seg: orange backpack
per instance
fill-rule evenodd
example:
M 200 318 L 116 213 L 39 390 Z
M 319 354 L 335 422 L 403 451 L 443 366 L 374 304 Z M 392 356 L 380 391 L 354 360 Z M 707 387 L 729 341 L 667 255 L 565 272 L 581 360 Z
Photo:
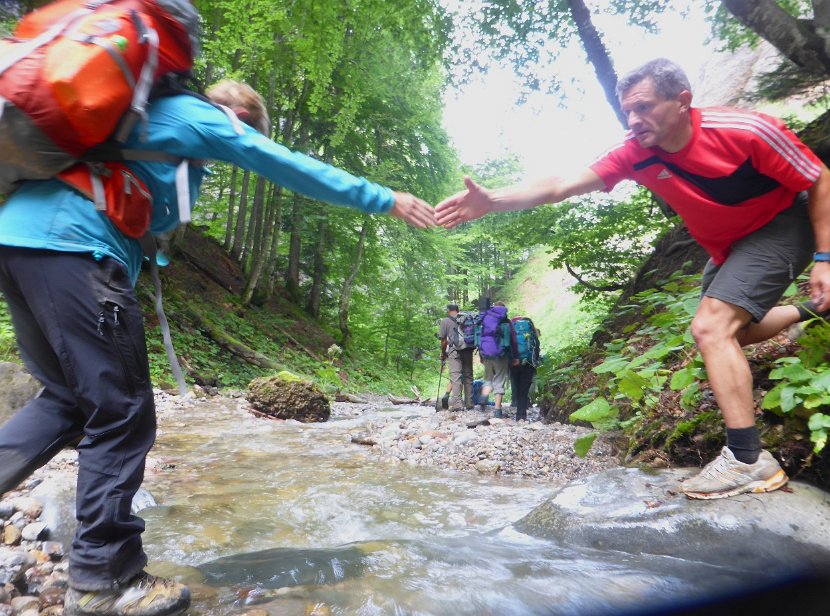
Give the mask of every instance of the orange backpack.
M 110 139 L 124 140 L 135 123 L 143 117 L 152 86 L 164 75 L 171 72 L 187 73 L 192 67 L 193 49 L 199 16 L 189 0 L 57 0 L 26 15 L 18 24 L 12 36 L 0 41 L 0 193 L 8 194 L 19 180 L 50 178 L 77 162 L 87 150 Z

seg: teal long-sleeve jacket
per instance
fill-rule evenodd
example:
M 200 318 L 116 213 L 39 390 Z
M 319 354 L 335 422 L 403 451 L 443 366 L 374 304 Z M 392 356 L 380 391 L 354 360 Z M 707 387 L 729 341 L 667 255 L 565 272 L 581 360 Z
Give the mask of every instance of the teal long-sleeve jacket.
M 358 209 L 368 213 L 386 213 L 393 207 L 394 197 L 391 190 L 300 153 L 294 152 L 272 141 L 245 125 L 232 122 L 223 111 L 200 99 L 189 95 L 177 95 L 156 100 L 149 108 L 146 126 L 138 123 L 124 148 L 158 151 L 195 161 L 219 160 L 231 163 L 258 174 L 279 185 L 317 200 Z M 134 284 L 139 274 L 142 254 L 138 241 L 125 236 L 85 197 L 59 180 L 24 182 L 0 208 L 0 245 L 4 245 L 69 252 L 90 252 L 96 258 L 112 257 L 124 264 Z M 172 231 L 179 223 L 180 215 L 175 177 L 177 166 L 171 162 L 129 162 L 134 172 L 146 185 L 153 198 L 153 210 L 150 231 L 156 234 Z M 191 164 L 189 170 L 190 208 L 194 205 L 206 170 L 199 164 Z

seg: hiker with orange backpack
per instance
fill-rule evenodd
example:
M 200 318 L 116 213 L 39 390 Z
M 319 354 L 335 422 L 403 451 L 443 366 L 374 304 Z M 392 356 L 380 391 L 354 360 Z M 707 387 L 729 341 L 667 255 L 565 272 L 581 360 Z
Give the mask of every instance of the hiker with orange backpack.
M 134 288 L 143 259 L 139 237 L 169 232 L 187 218 L 206 171 L 198 161 L 213 159 L 229 162 L 312 198 L 374 214 L 389 214 L 417 227 L 433 226 L 432 208 L 414 195 L 394 191 L 278 145 L 237 117 L 267 133 L 271 124 L 261 98 L 247 85 L 227 81 L 207 93 L 224 107 L 185 93 L 151 100 L 121 145 L 137 160 L 89 165 L 79 162 L 52 179 L 21 181 L 0 210 L 0 287 L 9 307 L 20 353 L 29 371 L 43 384 L 43 390 L 0 428 L 0 495 L 12 488 L 70 443 L 78 442 L 77 529 L 69 555 L 69 583 L 64 614 L 147 615 L 177 614 L 189 606 L 190 592 L 181 584 L 147 575 L 143 570 L 148 560 L 140 542 L 145 522 L 131 513 L 131 502 L 143 479 L 145 460 L 155 438 L 156 420 L 142 316 Z

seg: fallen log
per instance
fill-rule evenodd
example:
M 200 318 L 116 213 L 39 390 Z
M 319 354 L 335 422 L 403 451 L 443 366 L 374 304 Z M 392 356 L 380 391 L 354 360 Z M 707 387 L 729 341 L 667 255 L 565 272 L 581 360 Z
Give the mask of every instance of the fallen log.
M 359 404 L 368 404 L 369 401 L 353 394 L 343 393 L 335 394 L 335 402 L 347 402 Z
M 421 403 L 421 399 L 401 398 L 397 397 L 390 394 L 388 394 L 387 397 L 389 401 L 393 404 L 397 405 L 412 404 L 416 404 L 416 405 Z

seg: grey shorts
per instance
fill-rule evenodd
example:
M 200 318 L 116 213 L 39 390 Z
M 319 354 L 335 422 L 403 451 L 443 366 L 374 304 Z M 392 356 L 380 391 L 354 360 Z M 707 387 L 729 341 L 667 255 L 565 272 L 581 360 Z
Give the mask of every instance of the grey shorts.
M 505 384 L 509 369 L 509 365 L 510 361 L 508 356 L 501 357 L 483 360 L 485 370 L 484 383 L 484 387 L 488 386 L 492 387 L 492 393 L 501 394 L 505 394 Z
M 765 226 L 733 244 L 727 260 L 720 266 L 715 266 L 710 259 L 703 271 L 701 297 L 711 297 L 744 308 L 756 323 L 760 321 L 771 308 L 775 306 L 787 288 L 811 261 L 815 248 L 814 232 L 808 214 L 806 193 L 800 193 L 795 200 L 793 206 L 779 214 Z

